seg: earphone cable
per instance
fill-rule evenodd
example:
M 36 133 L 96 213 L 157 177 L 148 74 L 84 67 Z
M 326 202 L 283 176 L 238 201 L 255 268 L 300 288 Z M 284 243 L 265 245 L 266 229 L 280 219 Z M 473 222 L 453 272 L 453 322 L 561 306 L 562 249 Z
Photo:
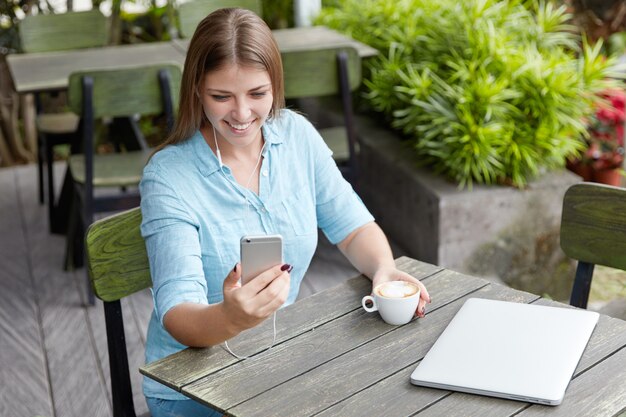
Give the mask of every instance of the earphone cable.
M 254 167 L 245 185 L 245 189 L 249 189 L 250 183 L 256 172 L 262 159 L 262 155 L 265 148 L 266 142 L 264 142 Z M 216 148 L 216 152 L 220 166 L 222 170 L 223 164 L 217 140 L 217 137 L 215 127 L 212 125 L 214 140 Z M 276 310 L 273 315 L 273 340 L 270 346 L 257 353 L 261 353 L 270 349 L 274 346 L 276 339 Z M 247 222 L 248 218 L 250 202 L 244 193 L 245 207 L 246 205 L 244 216 L 244 226 L 246 230 L 249 230 Z M 243 360 L 248 358 L 250 356 L 242 356 L 233 352 L 228 345 L 228 341 L 224 341 L 225 347 L 230 354 L 238 359 Z M 226 177 L 228 181 L 232 183 L 230 179 Z
M 259 353 L 265 352 L 273 347 L 276 341 L 276 337 L 277 333 L 276 328 L 276 312 L 277 314 L 276 310 L 273 315 L 273 338 L 272 342 L 270 346 L 258 352 Z M 242 356 L 237 354 L 232 351 L 228 345 L 228 341 L 224 341 L 225 346 L 227 350 L 230 354 L 238 359 L 242 360 L 247 359 L 250 357 L 248 356 Z

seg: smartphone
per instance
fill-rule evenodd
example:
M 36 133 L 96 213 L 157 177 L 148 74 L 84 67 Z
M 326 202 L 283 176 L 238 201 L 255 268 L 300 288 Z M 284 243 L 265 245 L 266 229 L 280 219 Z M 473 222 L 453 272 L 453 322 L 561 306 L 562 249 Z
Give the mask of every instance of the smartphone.
M 243 286 L 251 279 L 270 268 L 283 263 L 282 249 L 283 245 L 283 240 L 281 235 L 260 235 L 256 236 L 243 236 L 240 241 L 240 251 L 242 271 L 241 282 Z

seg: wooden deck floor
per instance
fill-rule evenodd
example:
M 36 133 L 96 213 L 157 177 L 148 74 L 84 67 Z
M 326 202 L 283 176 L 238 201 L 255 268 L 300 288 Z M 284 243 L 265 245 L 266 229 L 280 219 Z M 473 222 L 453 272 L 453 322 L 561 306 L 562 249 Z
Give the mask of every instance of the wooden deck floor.
M 86 282 L 84 269 L 68 272 L 62 270 L 65 240 L 63 236 L 49 234 L 46 207 L 37 203 L 35 165 L 0 170 L 0 417 L 56 416 L 61 417 L 111 416 L 108 363 L 102 306 L 99 302 L 93 307 L 85 307 Z M 145 336 L 151 307 L 151 296 L 147 290 L 123 301 L 129 354 L 136 408 L 139 414 L 148 411 L 140 389 L 141 377 L 136 369 L 143 363 Z M 318 251 L 301 288 L 301 296 L 305 296 L 338 283 L 355 275 L 356 271 L 349 265 L 335 247 L 321 239 Z M 64 167 L 59 164 L 56 168 L 58 180 L 62 178 Z

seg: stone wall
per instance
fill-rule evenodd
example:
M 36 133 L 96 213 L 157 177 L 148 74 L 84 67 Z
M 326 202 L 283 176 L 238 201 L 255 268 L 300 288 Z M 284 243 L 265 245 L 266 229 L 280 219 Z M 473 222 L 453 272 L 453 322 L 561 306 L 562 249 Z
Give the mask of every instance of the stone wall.
M 559 247 L 559 233 L 562 199 L 567 188 L 581 179 L 566 170 L 547 173 L 523 190 L 502 186 L 475 186 L 470 190 L 461 190 L 456 185 L 424 169 L 417 168 L 409 145 L 400 141 L 391 131 L 365 118 L 357 118 L 360 143 L 360 170 L 361 179 L 359 193 L 385 232 L 403 248 L 409 256 L 460 271 L 501 281 L 513 287 L 563 300 L 568 298 L 574 273 L 573 263 L 566 258 Z

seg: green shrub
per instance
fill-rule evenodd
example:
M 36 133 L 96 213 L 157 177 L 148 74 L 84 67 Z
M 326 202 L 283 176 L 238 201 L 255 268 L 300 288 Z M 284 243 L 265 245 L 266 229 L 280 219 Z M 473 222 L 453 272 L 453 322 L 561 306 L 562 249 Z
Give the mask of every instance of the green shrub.
M 412 139 L 420 162 L 453 179 L 462 187 L 478 183 L 509 183 L 521 188 L 534 176 L 546 169 L 563 166 L 567 157 L 575 155 L 583 148 L 582 136 L 586 133 L 584 121 L 591 113 L 598 92 L 618 82 L 607 78 L 619 76 L 615 58 L 604 58 L 600 51 L 601 45 L 589 46 L 567 22 L 569 17 L 564 8 L 541 2 L 528 9 L 520 1 L 506 0 L 403 0 L 391 2 L 386 0 L 338 0 L 339 6 L 323 10 L 317 21 L 341 31 L 380 50 L 380 56 L 368 62 L 370 75 L 365 81 L 368 102 L 373 109 L 386 115 L 393 127 L 401 130 Z

